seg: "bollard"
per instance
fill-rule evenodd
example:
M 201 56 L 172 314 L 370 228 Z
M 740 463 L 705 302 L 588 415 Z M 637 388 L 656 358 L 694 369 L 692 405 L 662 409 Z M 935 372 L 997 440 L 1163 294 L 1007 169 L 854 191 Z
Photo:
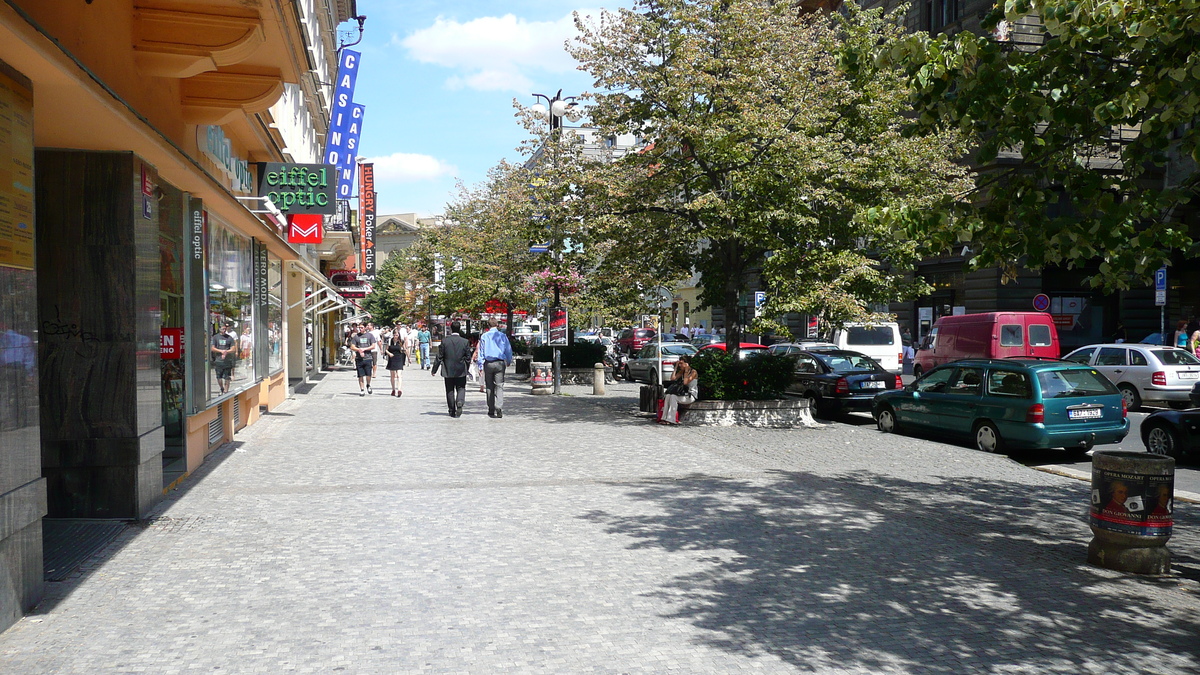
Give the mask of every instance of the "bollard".
M 605 367 L 603 363 L 594 363 L 593 384 L 593 395 L 606 395 L 605 382 Z
M 1104 568 L 1147 575 L 1165 575 L 1170 573 L 1170 553 L 1166 545 L 1172 534 L 1174 460 L 1169 457 L 1145 453 L 1098 451 L 1093 453 L 1092 489 L 1089 523 L 1094 536 L 1088 547 L 1088 562 Z

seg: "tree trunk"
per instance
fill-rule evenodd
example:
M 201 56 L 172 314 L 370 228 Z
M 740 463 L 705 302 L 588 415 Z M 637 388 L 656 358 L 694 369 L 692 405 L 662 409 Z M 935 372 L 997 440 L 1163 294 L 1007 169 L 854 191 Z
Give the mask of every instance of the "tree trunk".
M 507 335 L 511 341 L 513 333 L 513 322 L 514 312 L 512 303 L 506 300 L 506 316 L 505 323 Z

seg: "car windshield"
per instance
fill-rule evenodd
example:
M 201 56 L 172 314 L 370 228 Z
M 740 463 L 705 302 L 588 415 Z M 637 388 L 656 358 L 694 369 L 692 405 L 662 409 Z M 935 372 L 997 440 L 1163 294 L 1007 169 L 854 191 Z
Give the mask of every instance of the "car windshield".
M 847 344 L 858 345 L 881 346 L 894 344 L 894 334 L 892 328 L 888 326 L 852 326 L 847 328 Z
M 846 352 L 837 352 L 835 353 L 814 353 L 814 356 L 835 373 L 868 372 L 878 372 L 883 370 L 879 363 L 867 356 L 861 354 Z
M 636 337 L 650 337 L 655 335 L 654 331 L 650 329 L 644 329 L 636 331 Z
M 740 347 L 738 353 L 739 359 L 744 359 L 757 354 L 766 353 L 770 350 L 766 348 L 762 347 Z
M 1200 364 L 1200 359 L 1198 359 L 1192 354 L 1184 350 L 1176 349 L 1158 349 L 1151 350 L 1155 357 L 1164 365 L 1196 365 Z
M 1079 397 L 1118 393 L 1113 384 L 1105 377 L 1097 371 L 1092 369 L 1041 370 L 1037 375 L 1044 398 Z
M 696 348 L 688 344 L 670 344 L 662 346 L 662 353 L 664 356 L 669 355 L 681 356 L 682 355 L 690 355 L 696 353 Z

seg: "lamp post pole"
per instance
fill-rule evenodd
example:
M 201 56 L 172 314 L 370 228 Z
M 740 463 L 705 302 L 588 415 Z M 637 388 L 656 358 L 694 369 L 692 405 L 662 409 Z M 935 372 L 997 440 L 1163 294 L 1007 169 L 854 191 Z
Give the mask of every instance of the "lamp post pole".
M 553 97 L 536 93 L 532 94 L 539 102 L 534 104 L 531 109 L 534 113 L 548 118 L 550 129 L 549 146 L 559 140 L 561 134 L 562 118 L 576 105 L 574 96 L 563 97 L 561 88 Z M 553 392 L 556 396 L 561 393 L 561 374 L 559 344 L 551 344 L 553 351 Z M 552 240 L 552 252 L 554 263 L 562 263 L 562 243 L 559 239 L 558 228 L 556 224 Z M 561 289 L 557 280 L 553 285 L 554 299 L 548 319 L 555 314 L 554 310 L 561 307 Z M 556 166 L 557 148 L 548 147 L 552 166 Z M 551 327 L 548 320 L 547 325 L 548 336 Z M 556 275 L 561 270 L 555 269 Z M 556 264 L 556 268 L 561 266 Z M 545 104 L 540 103 L 544 100 Z

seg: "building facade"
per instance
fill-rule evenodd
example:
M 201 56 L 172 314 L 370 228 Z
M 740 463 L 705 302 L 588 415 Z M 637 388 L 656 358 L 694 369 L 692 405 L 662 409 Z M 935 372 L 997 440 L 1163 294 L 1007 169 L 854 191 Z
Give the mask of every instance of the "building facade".
M 282 0 L 278 2 L 142 0 L 66 3 L 38 0 L 3 0 L 0 5 L 0 176 L 0 580 L 0 629 L 7 627 L 41 599 L 43 524 L 59 519 L 137 519 L 145 516 L 170 486 L 197 468 L 210 452 L 288 396 L 289 380 L 310 370 L 305 354 L 320 311 L 345 301 L 313 306 L 328 293 L 316 248 L 288 244 L 282 214 L 256 193 L 255 166 L 262 162 L 319 162 L 336 66 L 336 25 L 355 14 L 354 0 Z

